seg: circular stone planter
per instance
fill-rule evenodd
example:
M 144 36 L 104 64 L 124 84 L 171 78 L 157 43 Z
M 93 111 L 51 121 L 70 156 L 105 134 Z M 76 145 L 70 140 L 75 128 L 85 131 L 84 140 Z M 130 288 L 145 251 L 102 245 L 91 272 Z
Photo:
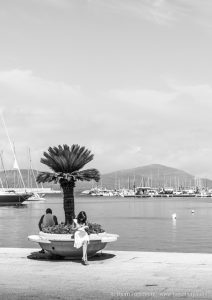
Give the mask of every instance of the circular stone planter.
M 29 241 L 37 242 L 41 247 L 43 249 L 47 251 L 53 255 L 58 255 L 63 257 L 76 258 L 82 258 L 82 247 L 78 249 L 74 247 L 74 239 L 73 235 L 69 234 L 52 234 L 41 232 L 40 231 L 39 235 L 34 235 L 28 236 Z M 87 253 L 88 257 L 92 257 L 99 251 L 105 248 L 107 243 L 116 241 L 119 235 L 106 233 L 105 233 L 93 234 L 89 235 L 90 240 L 88 246 Z

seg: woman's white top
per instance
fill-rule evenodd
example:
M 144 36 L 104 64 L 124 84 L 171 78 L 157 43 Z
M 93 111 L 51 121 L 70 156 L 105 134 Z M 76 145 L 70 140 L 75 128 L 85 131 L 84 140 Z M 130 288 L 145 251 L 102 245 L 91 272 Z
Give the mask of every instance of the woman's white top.
M 85 232 L 85 228 L 88 227 L 84 224 L 78 224 L 77 219 L 75 219 L 73 220 L 76 226 L 77 230 L 74 235 L 74 246 L 75 248 L 79 248 L 83 246 L 82 245 L 86 242 L 88 243 L 89 241 L 89 237 L 86 231 Z

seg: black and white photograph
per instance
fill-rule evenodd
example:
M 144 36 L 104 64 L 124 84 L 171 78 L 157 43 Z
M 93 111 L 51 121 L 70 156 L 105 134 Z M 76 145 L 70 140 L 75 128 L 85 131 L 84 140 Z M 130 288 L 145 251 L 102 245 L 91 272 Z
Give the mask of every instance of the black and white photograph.
M 208 0 L 0 0 L 0 274 L 0 300 L 183 300 L 212 300 L 212 58 L 212 1 Z

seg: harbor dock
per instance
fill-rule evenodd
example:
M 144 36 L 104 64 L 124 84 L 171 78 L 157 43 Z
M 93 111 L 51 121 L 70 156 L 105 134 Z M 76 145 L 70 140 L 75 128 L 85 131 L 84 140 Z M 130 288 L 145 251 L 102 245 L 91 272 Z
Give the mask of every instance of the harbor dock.
M 0 281 L 0 300 L 17 300 L 26 299 L 47 300 L 56 299 L 60 300 L 67 299 L 117 299 L 155 299 L 159 300 L 164 299 L 168 300 L 171 299 L 212 299 L 212 254 L 188 253 L 142 252 L 130 251 L 103 251 L 91 259 L 88 266 L 83 266 L 79 260 L 62 260 L 42 258 L 36 259 L 29 259 L 28 256 L 33 252 L 39 251 L 39 249 L 25 248 L 0 248 L 0 268 L 1 272 Z

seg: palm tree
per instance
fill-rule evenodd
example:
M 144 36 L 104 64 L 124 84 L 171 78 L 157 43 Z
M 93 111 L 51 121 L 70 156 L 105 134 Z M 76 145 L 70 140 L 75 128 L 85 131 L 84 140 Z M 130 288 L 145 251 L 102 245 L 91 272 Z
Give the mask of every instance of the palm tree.
M 36 178 L 38 183 L 43 183 L 50 182 L 59 183 L 63 191 L 63 200 L 65 216 L 65 224 L 72 224 L 73 220 L 75 216 L 74 199 L 74 189 L 76 180 L 85 181 L 89 181 L 94 180 L 98 182 L 100 178 L 100 172 L 96 169 L 91 169 L 81 170 L 88 162 L 92 161 L 94 156 L 91 151 L 85 148 L 75 144 L 70 147 L 66 145 L 55 147 L 49 147 L 47 152 L 42 153 L 45 157 L 41 158 L 41 162 L 50 168 L 54 172 L 40 172 Z

